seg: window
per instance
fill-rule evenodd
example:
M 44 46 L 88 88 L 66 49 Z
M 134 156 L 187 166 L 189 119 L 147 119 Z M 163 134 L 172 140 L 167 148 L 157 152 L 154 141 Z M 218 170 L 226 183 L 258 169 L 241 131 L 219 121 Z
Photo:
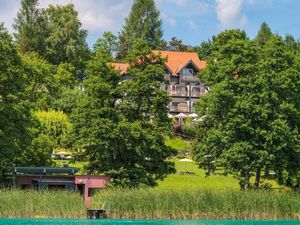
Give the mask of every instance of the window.
M 183 69 L 182 71 L 182 75 L 185 76 L 193 76 L 194 74 L 194 73 L 193 69 Z

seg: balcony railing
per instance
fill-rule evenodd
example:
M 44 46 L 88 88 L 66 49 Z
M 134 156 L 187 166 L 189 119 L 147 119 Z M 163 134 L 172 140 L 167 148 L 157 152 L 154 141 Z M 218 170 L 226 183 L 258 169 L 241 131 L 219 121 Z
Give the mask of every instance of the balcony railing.
M 179 96 L 188 97 L 188 91 L 169 91 L 169 95 L 172 96 Z
M 190 82 L 195 83 L 200 82 L 200 79 L 195 76 L 180 76 L 181 83 L 182 82 Z
M 180 112 L 184 113 L 189 112 L 189 110 L 187 106 L 186 107 L 182 107 L 181 105 L 181 107 L 177 106 L 170 106 L 169 108 L 170 112 Z
M 200 97 L 201 96 L 201 92 L 197 92 L 193 91 L 191 93 L 191 97 Z

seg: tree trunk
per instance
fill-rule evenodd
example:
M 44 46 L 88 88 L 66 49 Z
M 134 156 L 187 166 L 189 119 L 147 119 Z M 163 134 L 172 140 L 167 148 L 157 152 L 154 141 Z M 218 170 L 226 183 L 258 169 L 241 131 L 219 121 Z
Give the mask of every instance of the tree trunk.
M 255 189 L 258 189 L 259 187 L 261 175 L 261 169 L 259 168 L 258 167 L 256 171 L 255 184 L 254 185 Z
M 268 166 L 265 168 L 265 172 L 264 176 L 266 177 L 270 176 L 270 170 Z

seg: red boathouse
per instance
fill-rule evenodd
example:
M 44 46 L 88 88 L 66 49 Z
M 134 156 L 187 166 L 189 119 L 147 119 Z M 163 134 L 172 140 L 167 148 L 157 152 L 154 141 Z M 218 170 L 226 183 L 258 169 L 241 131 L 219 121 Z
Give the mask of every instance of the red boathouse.
M 84 197 L 87 207 L 91 207 L 91 196 L 92 192 L 98 189 L 104 188 L 108 182 L 112 179 L 108 176 L 84 175 L 74 175 L 80 169 L 76 168 L 61 168 L 39 167 L 17 167 L 13 169 L 14 177 L 14 183 L 16 187 L 23 189 L 32 188 L 38 190 L 51 189 L 55 189 L 75 191 L 79 191 Z

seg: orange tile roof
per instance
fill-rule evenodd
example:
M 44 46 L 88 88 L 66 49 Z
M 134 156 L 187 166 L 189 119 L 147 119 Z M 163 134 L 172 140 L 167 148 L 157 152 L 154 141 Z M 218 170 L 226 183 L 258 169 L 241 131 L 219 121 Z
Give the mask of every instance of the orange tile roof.
M 197 53 L 193 52 L 183 52 L 167 51 L 153 50 L 152 52 L 157 55 L 161 55 L 161 57 L 167 58 L 167 61 L 165 62 L 165 66 L 169 69 L 171 74 L 175 76 L 178 76 L 178 74 L 187 64 L 192 63 L 196 66 L 199 70 L 205 68 L 206 64 L 206 61 L 200 60 Z M 112 63 L 111 65 L 122 75 L 126 74 L 129 67 L 129 63 Z
M 120 72 L 121 76 L 122 75 L 126 74 L 129 67 L 129 64 L 127 63 L 122 63 L 114 62 L 116 63 L 111 63 L 112 67 L 115 67 L 113 68 Z
M 162 56 L 167 58 L 167 60 L 165 63 L 166 65 L 169 69 L 172 75 L 178 75 L 181 69 L 182 69 L 188 64 L 191 62 L 196 66 L 199 70 L 205 68 L 206 64 L 206 61 L 200 60 L 197 53 L 193 52 L 184 52 L 166 51 L 154 50 L 153 52 L 154 54 L 158 54 Z

